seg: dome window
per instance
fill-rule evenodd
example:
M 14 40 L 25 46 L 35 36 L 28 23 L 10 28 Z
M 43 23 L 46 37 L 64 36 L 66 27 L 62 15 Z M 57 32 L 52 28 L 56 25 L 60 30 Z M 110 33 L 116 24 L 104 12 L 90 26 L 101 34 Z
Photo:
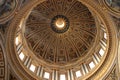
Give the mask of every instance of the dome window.
M 33 73 L 35 70 L 35 66 L 32 64 L 31 63 L 30 69 Z
M 80 71 L 76 71 L 76 75 L 77 79 L 78 77 L 82 76 Z
M 89 66 L 92 70 L 95 66 L 94 62 L 92 61 L 89 65 Z
M 104 33 L 104 38 L 107 39 L 107 35 L 108 34 Z
M 104 50 L 102 49 L 101 48 L 99 52 L 100 56 L 103 56 L 104 54 Z
M 20 38 L 16 37 L 15 42 L 16 46 L 17 45 L 19 44 L 19 39 Z
M 49 79 L 50 75 L 50 73 L 46 72 L 44 74 L 44 78 Z
M 66 80 L 65 75 L 63 74 L 61 75 L 60 76 L 60 80 Z
M 23 62 L 23 60 L 25 56 L 22 51 L 19 56 L 19 57 Z

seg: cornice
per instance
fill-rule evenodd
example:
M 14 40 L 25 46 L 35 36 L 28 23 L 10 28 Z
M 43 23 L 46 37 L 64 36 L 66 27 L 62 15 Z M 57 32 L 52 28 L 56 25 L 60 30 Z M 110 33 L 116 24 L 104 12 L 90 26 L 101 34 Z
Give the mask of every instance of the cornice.
M 99 64 L 103 66 L 98 66 L 98 67 L 95 71 L 91 72 L 92 73 L 88 75 L 81 79 L 87 79 L 87 78 L 95 80 L 98 80 L 105 76 L 106 74 L 111 68 L 113 64 L 116 57 L 117 49 L 116 47 L 118 43 L 116 34 L 117 34 L 116 30 L 114 26 L 114 24 L 111 19 L 109 15 L 103 10 L 103 8 L 102 10 L 100 5 L 96 5 L 92 0 L 77 0 L 79 1 L 86 5 L 91 10 L 96 14 L 105 25 L 107 29 L 109 36 L 109 43 L 108 47 L 109 46 L 107 54 L 107 59 L 105 56 L 101 64 Z M 15 55 L 16 53 L 14 49 L 15 45 L 13 48 L 14 43 L 14 39 L 16 30 L 16 28 L 19 24 L 22 19 L 25 18 L 32 9 L 34 7 L 38 4 L 43 1 L 46 1 L 44 0 L 39 0 L 41 1 L 35 0 L 31 0 L 28 4 L 19 11 L 18 12 L 15 16 L 9 28 L 7 35 L 7 39 L 6 46 L 8 60 L 10 61 L 9 63 L 12 68 L 16 74 L 21 78 L 19 79 L 30 80 L 36 79 L 31 76 L 33 75 L 27 74 L 27 73 L 22 67 Z

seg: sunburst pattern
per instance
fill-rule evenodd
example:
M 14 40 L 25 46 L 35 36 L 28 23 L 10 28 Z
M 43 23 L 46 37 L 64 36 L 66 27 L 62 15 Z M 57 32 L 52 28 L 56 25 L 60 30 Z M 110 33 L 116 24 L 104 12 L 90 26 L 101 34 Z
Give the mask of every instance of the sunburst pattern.
M 58 64 L 64 64 L 78 60 L 80 58 L 85 55 L 92 46 L 95 40 L 97 30 L 96 28 L 94 19 L 91 14 L 87 7 L 86 7 L 81 3 L 76 0 L 48 0 L 44 2 L 43 2 L 33 9 L 27 20 L 25 31 L 25 37 L 28 44 L 28 45 L 35 55 L 39 58 L 51 63 Z M 51 29 L 51 20 L 57 15 L 63 15 L 68 18 L 69 22 L 69 28 L 66 32 L 59 34 L 57 33 Z

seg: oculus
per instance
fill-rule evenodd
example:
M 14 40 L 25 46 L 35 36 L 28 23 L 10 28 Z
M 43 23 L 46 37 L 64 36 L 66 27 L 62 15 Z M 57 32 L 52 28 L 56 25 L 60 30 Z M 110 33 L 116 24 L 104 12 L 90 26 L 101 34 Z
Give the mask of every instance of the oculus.
M 66 32 L 69 28 L 69 22 L 68 18 L 62 15 L 58 15 L 54 17 L 53 18 L 51 21 L 51 27 L 54 32 L 58 33 L 62 33 Z

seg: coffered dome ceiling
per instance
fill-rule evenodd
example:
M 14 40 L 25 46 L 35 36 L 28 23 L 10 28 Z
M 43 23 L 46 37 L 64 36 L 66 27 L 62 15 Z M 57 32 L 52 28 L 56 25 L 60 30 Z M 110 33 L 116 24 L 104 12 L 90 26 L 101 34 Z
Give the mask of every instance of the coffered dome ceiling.
M 107 13 L 101 8 L 99 4 L 98 4 L 92 0 L 38 0 L 28 0 L 28 1 L 24 7 L 20 9 L 21 10 L 17 13 L 12 21 L 8 30 L 7 37 L 7 41 L 6 46 L 7 44 L 8 59 L 9 59 L 11 63 L 10 64 L 17 74 L 21 74 L 21 79 L 26 80 L 34 80 L 32 79 L 41 80 L 45 80 L 43 79 L 52 80 L 98 80 L 102 78 L 106 73 L 108 69 L 112 65 L 115 55 L 116 52 L 117 36 L 113 36 L 117 33 L 116 32 L 114 25 L 110 20 L 108 13 Z
M 95 41 L 95 38 L 97 33 L 97 29 L 95 23 L 95 21 L 92 15 L 88 9 L 88 8 L 78 1 L 76 0 L 48 0 L 36 6 L 31 12 L 26 22 L 26 25 L 24 34 L 27 44 L 29 47 L 29 48 L 37 57 L 38 58 L 45 61 L 46 62 L 57 64 L 64 64 L 73 62 L 78 60 L 85 55 L 86 55 L 93 45 Z

